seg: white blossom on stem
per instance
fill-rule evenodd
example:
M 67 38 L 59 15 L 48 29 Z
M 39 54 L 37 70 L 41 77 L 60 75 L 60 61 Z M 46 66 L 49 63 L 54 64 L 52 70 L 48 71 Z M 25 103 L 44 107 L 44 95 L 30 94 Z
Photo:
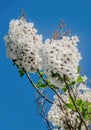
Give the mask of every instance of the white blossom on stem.
M 67 108 L 66 109 L 65 103 L 64 105 L 62 101 L 60 101 L 60 100 L 55 94 L 54 99 L 55 99 L 54 103 L 51 107 L 48 113 L 48 117 L 49 121 L 51 121 L 53 125 L 54 126 L 61 127 L 63 129 L 67 129 L 68 128 L 67 123 L 67 122 L 71 124 L 73 128 L 74 126 L 75 125 L 78 114 L 77 112 L 73 112 L 71 109 Z M 68 95 L 65 95 L 63 94 L 61 95 L 63 100 L 67 103 L 69 103 L 68 99 Z
M 68 119 L 68 123 L 74 128 L 77 127 L 78 129 L 81 120 L 79 120 L 81 119 L 77 117 L 79 116 L 78 112 L 68 107 L 66 107 L 66 106 L 57 95 L 54 95 L 54 99 L 55 99 L 53 104 L 50 109 L 48 113 L 48 118 L 51 123 L 52 121 L 53 126 L 61 127 L 61 128 L 65 130 L 66 129 L 68 128 L 66 120 L 67 121 Z M 90 103 L 91 101 L 91 90 L 90 88 L 86 88 L 88 87 L 84 84 L 82 83 L 77 86 L 74 86 L 74 87 L 71 92 L 71 89 L 70 91 L 74 101 L 75 102 L 79 100 L 86 101 L 88 103 Z M 70 102 L 69 100 L 70 96 L 68 91 L 64 93 L 65 94 L 60 93 L 61 98 L 65 101 L 66 104 L 69 104 Z M 90 120 L 85 119 L 86 125 L 89 126 L 90 122 Z M 81 124 L 81 130 L 85 130 L 85 128 L 84 124 Z M 89 107 L 88 105 L 88 107 L 87 110 Z
M 81 99 L 88 102 L 91 102 L 91 88 L 88 88 L 85 84 L 81 83 L 79 85 L 75 86 L 74 85 L 73 92 L 75 95 L 77 99 Z
M 41 59 L 38 54 L 38 51 L 42 44 L 42 35 L 35 34 L 37 33 L 37 31 L 34 27 L 34 24 L 32 22 L 28 22 L 23 18 L 22 18 L 18 20 L 11 20 L 10 23 L 9 27 L 9 31 L 8 36 L 7 34 L 4 38 L 6 43 L 7 51 L 7 56 L 18 65 L 19 68 L 23 68 L 27 71 L 34 72 L 38 69 L 41 69 L 41 64 L 40 66 Z
M 50 79 L 51 84 L 53 84 L 58 87 L 61 88 L 64 86 L 64 83 L 62 83 L 59 77 L 54 77 L 53 78 L 52 73 L 57 74 L 55 73 L 59 74 L 60 77 L 63 78 L 65 74 L 70 80 L 71 81 L 76 81 L 79 75 L 77 69 L 78 71 L 79 62 L 81 59 L 82 58 L 81 55 L 78 50 L 77 46 L 77 42 L 79 41 L 77 36 L 75 36 L 71 37 L 71 38 L 67 36 L 63 36 L 63 38 L 59 40 L 49 39 L 46 40 L 44 45 L 41 49 L 40 52 L 40 56 L 42 59 L 42 67 L 47 75 Z

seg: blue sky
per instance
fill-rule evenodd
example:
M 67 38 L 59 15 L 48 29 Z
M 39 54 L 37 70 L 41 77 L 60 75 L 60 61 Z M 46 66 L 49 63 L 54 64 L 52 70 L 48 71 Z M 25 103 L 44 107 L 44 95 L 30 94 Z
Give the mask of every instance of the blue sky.
M 68 27 L 73 35 L 77 34 L 80 40 L 80 41 L 79 45 L 78 45 L 83 57 L 83 59 L 81 62 L 82 73 L 87 75 L 89 79 L 90 78 L 91 78 L 90 70 L 91 66 L 91 0 L 21 0 L 4 0 L 0 1 L 0 130 L 47 130 L 47 129 L 41 118 L 37 115 L 35 103 L 34 104 L 35 96 L 35 91 L 29 83 L 26 77 L 20 78 L 19 74 L 17 73 L 17 69 L 13 66 L 11 61 L 6 57 L 6 51 L 5 44 L 3 39 L 4 35 L 6 35 L 8 31 L 9 20 L 17 18 L 21 15 L 20 14 L 21 9 L 24 9 L 27 15 L 27 19 L 30 20 L 35 23 L 35 27 L 39 30 L 39 34 L 43 34 L 44 40 L 49 37 L 51 37 L 53 32 L 57 27 L 59 23 L 60 19 L 64 19 Z

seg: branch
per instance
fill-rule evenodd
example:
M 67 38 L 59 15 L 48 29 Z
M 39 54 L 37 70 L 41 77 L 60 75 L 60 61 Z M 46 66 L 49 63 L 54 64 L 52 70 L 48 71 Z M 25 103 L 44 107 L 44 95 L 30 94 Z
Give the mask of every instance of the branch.
M 44 78 L 40 72 L 41 71 L 37 70 L 38 73 L 41 78 L 52 91 L 59 97 L 59 100 L 60 98 L 62 102 L 66 105 L 66 103 L 58 93 L 57 91 L 53 89 L 50 85 Z
M 66 104 L 66 103 L 62 98 L 57 91 L 52 88 L 49 83 L 45 80 L 43 76 L 40 72 L 41 71 L 37 70 L 38 73 L 41 78 L 52 91 L 60 98 L 58 99 L 62 99 L 61 100 L 64 104 L 65 106 Z M 70 122 L 66 116 L 65 116 L 66 122 L 66 123 L 70 129 L 71 130 L 71 128 L 74 128 L 70 125 L 72 124 L 69 124 Z M 62 106 L 62 104 L 60 102 L 61 108 L 62 110 L 64 114 L 65 114 L 64 109 Z
M 79 125 L 78 130 L 81 130 L 82 120 L 81 120 Z
M 38 98 L 36 99 L 36 103 L 37 103 L 38 107 L 40 109 L 40 111 L 39 110 L 37 110 L 39 115 L 42 117 L 46 123 L 49 130 L 54 130 L 51 128 L 51 124 L 49 122 L 45 113 L 45 107 L 44 106 L 45 105 L 45 99 L 44 100 L 43 99 L 41 104 L 41 99 Z M 39 97 L 42 98 L 42 97 Z M 41 96 L 41 95 L 40 95 Z
M 39 94 L 44 98 L 51 104 L 53 104 L 53 102 L 40 91 L 33 82 L 28 73 L 25 71 L 25 73 L 29 81 Z
M 70 90 L 68 84 L 65 79 L 65 75 L 64 77 L 64 81 L 68 90 L 69 95 L 72 101 L 74 106 L 80 117 L 85 126 L 86 130 L 88 130 L 88 128 L 84 119 L 81 113 L 74 100 L 70 92 Z

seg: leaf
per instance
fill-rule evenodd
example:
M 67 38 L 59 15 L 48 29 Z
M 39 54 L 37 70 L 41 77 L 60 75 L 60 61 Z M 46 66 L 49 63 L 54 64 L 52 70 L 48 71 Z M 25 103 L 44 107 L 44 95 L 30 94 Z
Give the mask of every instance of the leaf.
M 73 110 L 75 110 L 74 104 L 73 103 L 71 99 L 72 98 L 67 99 L 69 100 L 69 103 L 66 104 L 67 107 Z
M 72 82 L 71 83 L 70 81 L 69 86 L 74 86 L 76 82 L 74 81 Z
M 15 63 L 14 59 L 12 62 L 13 62 L 13 66 L 16 66 L 18 68 L 20 67 Z
M 68 98 L 69 103 L 73 104 L 72 99 L 70 98 Z
M 79 83 L 83 82 L 83 80 L 82 76 L 78 76 L 77 81 L 75 82 Z
M 75 108 L 73 104 L 72 103 L 68 103 L 65 105 L 69 108 L 73 110 L 75 110 Z
M 53 85 L 50 85 L 50 87 L 56 90 L 60 89 L 59 88 Z
M 89 106 L 88 111 L 91 115 L 91 107 L 90 108 Z
M 14 60 L 13 61 L 13 65 L 17 67 L 19 75 L 21 76 L 19 77 L 23 77 L 25 73 L 22 69 L 19 68 L 17 64 L 16 64 Z
M 37 85 L 41 85 L 42 83 L 42 81 L 40 79 L 37 83 Z
M 40 88 L 46 88 L 48 86 L 46 84 L 42 84 L 36 87 Z
M 80 99 L 76 100 L 76 102 L 77 106 L 81 106 L 83 102 L 82 99 Z
M 68 88 L 64 87 L 61 89 L 65 92 L 68 90 L 66 89 Z
M 40 71 L 40 73 L 39 71 L 40 75 L 44 75 L 44 72 Z
M 48 85 L 44 84 L 40 79 L 37 84 L 36 83 L 37 88 L 46 88 L 47 86 Z
M 49 85 L 50 83 L 50 79 L 48 79 L 50 78 L 46 79 L 46 81 Z
M 81 68 L 82 67 L 78 66 L 77 72 L 80 73 L 81 69 Z
M 19 73 L 21 77 L 23 77 L 25 73 L 23 70 L 18 70 Z
M 85 114 L 84 117 L 87 121 L 89 119 L 89 115 Z
M 62 127 L 58 126 L 58 130 L 62 129 L 60 128 Z

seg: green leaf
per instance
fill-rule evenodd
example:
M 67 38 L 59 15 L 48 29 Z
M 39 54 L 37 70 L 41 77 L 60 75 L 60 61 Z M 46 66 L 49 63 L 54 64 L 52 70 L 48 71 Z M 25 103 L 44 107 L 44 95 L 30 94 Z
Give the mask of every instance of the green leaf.
M 75 82 L 79 83 L 83 82 L 83 80 L 82 76 L 78 76 L 77 81 Z
M 75 110 L 74 104 L 73 103 L 71 99 L 72 98 L 67 99 L 69 100 L 69 103 L 66 104 L 67 107 L 73 110 Z
M 14 63 L 12 64 L 18 68 L 20 67 L 15 63 L 14 59 L 12 62 Z
M 76 82 L 74 81 L 72 82 L 71 83 L 70 81 L 69 86 L 74 86 Z
M 38 72 L 41 74 L 39 75 L 44 75 L 44 72 L 42 71 Z
M 89 113 L 91 113 L 91 107 L 89 107 L 88 110 Z
M 59 88 L 53 85 L 50 85 L 50 87 L 56 90 L 60 89 Z
M 42 81 L 40 80 L 38 80 L 37 85 L 41 85 L 42 83 Z
M 62 89 L 65 93 L 67 91 L 67 87 L 63 87 Z
M 58 129 L 59 130 L 62 128 L 59 126 Z
M 81 69 L 81 68 L 82 67 L 78 66 L 77 72 L 80 73 Z
M 72 103 L 68 103 L 65 105 L 69 108 L 73 110 L 75 110 L 75 108 L 73 104 Z
M 87 121 L 89 119 L 89 115 L 85 114 L 84 117 Z
M 82 99 L 78 99 L 77 101 L 76 99 L 76 103 L 79 109 L 82 114 L 82 116 L 85 117 L 83 118 L 87 120 L 91 119 L 91 103 L 83 100 Z
M 46 78 L 46 82 L 50 85 L 50 79 L 48 78 L 47 80 Z
M 68 98 L 69 103 L 73 104 L 72 99 L 70 98 Z
M 14 62 L 16 61 L 13 61 L 13 65 L 15 65 L 17 67 L 19 75 L 21 76 L 19 77 L 23 77 L 25 73 L 23 70 L 18 67 L 18 65 Z
M 46 88 L 48 86 L 41 81 L 43 80 L 39 80 L 36 85 L 38 89 L 39 88 Z
M 87 106 L 91 105 L 91 102 L 85 101 L 84 100 L 82 104 L 85 106 Z
M 81 106 L 83 102 L 82 99 L 80 99 L 76 100 L 76 102 L 77 106 Z
M 18 70 L 19 73 L 21 77 L 23 77 L 25 73 L 23 70 Z
M 72 108 L 73 107 L 72 104 L 68 103 L 65 105 L 69 108 Z
M 36 87 L 40 88 L 46 88 L 48 86 L 46 84 L 42 84 Z

